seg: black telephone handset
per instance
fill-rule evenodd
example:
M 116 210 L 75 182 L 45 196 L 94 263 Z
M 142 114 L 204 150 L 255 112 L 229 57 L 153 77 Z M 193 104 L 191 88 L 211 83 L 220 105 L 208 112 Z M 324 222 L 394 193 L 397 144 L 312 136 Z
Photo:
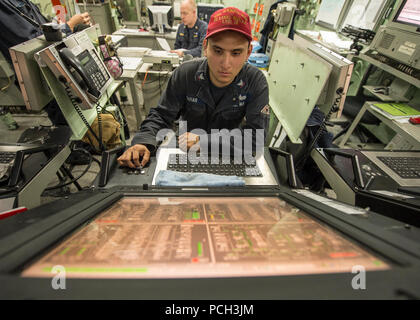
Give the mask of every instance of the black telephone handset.
M 66 47 L 59 50 L 59 54 L 61 58 L 66 65 L 71 67 L 76 71 L 71 73 L 75 79 L 80 87 L 84 90 L 86 90 L 91 94 L 97 98 L 99 98 L 101 94 L 97 84 L 96 86 L 92 78 L 93 72 L 90 72 L 89 68 L 86 68 L 86 66 L 92 60 L 95 65 L 95 63 L 87 50 L 82 53 L 86 56 L 82 58 L 82 61 L 86 59 L 88 63 L 85 63 L 85 67 L 82 63 L 73 53 L 69 48 Z M 93 70 L 94 72 L 98 72 L 97 70 Z M 96 65 L 96 69 L 98 69 Z

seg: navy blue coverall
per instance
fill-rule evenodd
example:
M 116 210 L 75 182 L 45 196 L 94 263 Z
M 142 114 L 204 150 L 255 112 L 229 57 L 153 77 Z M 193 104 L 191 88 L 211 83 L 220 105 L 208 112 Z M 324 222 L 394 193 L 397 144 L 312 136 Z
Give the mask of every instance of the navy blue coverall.
M 186 49 L 183 54 L 190 54 L 194 57 L 201 57 L 202 49 L 202 44 L 207 32 L 207 23 L 199 19 L 198 18 L 195 24 L 192 28 L 189 28 L 183 24 L 183 23 L 179 25 L 177 32 L 176 39 L 174 46 L 174 50 L 182 49 Z
M 155 151 L 157 145 L 156 136 L 159 130 L 166 128 L 171 129 L 173 122 L 178 119 L 187 122 L 187 131 L 190 132 L 194 129 L 202 129 L 208 134 L 207 138 L 210 143 L 212 129 L 224 129 L 231 130 L 239 127 L 243 135 L 244 129 L 251 129 L 253 137 L 253 150 L 255 150 L 255 145 L 257 130 L 263 135 L 263 141 L 267 134 L 270 114 L 268 104 L 269 100 L 267 80 L 261 70 L 249 64 L 245 64 L 231 84 L 225 87 L 225 91 L 220 101 L 216 105 L 211 93 L 208 69 L 207 58 L 201 58 L 185 62 L 173 72 L 166 89 L 162 95 L 157 107 L 151 109 L 147 117 L 143 122 L 139 131 L 132 140 L 132 145 L 139 144 L 145 145 L 151 152 Z M 233 151 L 233 138 L 230 142 Z M 202 139 L 200 134 L 200 144 Z

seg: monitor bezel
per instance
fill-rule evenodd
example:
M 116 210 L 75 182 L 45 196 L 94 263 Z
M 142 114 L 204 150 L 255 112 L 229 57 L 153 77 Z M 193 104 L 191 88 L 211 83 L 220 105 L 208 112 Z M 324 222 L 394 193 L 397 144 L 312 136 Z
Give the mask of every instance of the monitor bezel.
M 358 27 L 364 30 L 369 30 L 375 32 L 377 31 L 384 19 L 384 15 L 388 12 L 388 9 L 391 4 L 392 0 L 385 0 L 380 8 L 376 13 L 376 21 L 374 22 L 374 26 L 371 28 L 362 28 L 358 25 L 353 27 Z M 347 25 L 345 23 L 348 16 L 349 15 L 354 4 L 354 0 L 349 5 L 343 18 L 340 26 L 340 30 L 341 30 Z
M 341 28 L 348 11 L 350 7 L 350 3 L 349 2 L 344 0 L 343 3 L 340 13 L 334 26 L 333 24 L 332 24 L 321 19 L 317 20 L 319 13 L 319 9 L 317 15 L 315 18 L 315 24 L 326 29 L 333 31 L 339 31 Z

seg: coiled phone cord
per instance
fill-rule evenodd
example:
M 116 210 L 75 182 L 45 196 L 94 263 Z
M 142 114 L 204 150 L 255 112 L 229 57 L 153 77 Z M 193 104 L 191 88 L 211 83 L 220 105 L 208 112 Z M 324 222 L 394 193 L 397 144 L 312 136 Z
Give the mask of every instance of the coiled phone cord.
M 301 169 L 301 168 L 305 163 L 306 160 L 320 137 L 322 133 L 327 131 L 326 124 L 327 123 L 334 112 L 338 111 L 339 107 L 344 91 L 345 90 L 341 87 L 336 90 L 337 95 L 338 95 L 328 113 L 320 125 L 310 145 L 302 158 L 297 162 L 296 167 L 297 169 Z
M 58 79 L 64 84 L 65 90 L 72 104 L 79 116 L 82 120 L 88 129 L 97 141 L 101 150 L 100 151 L 96 150 L 96 151 L 100 153 L 104 151 L 105 151 L 105 149 L 102 142 L 102 123 L 100 115 L 100 111 L 98 107 L 100 103 L 97 103 L 96 108 L 96 110 L 98 114 L 98 125 L 100 138 L 98 137 L 86 119 L 79 106 L 80 98 L 74 96 L 74 95 L 70 87 L 67 82 L 68 81 L 61 81 L 61 79 Z M 91 142 L 92 147 L 94 148 L 94 144 Z M 88 136 L 87 136 L 89 140 L 90 140 Z

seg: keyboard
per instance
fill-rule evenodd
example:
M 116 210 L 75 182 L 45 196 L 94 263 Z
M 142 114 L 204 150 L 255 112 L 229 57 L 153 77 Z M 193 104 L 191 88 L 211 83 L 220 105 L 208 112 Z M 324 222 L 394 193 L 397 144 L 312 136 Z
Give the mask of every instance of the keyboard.
M 406 179 L 420 179 L 420 162 L 418 157 L 393 157 L 379 156 L 378 159 L 380 160 L 392 170 L 400 177 Z
M 16 152 L 12 152 L 2 151 L 4 152 L 0 152 L 0 164 L 12 164 L 16 156 Z
M 9 178 L 11 169 L 13 165 L 15 157 L 16 157 L 16 152 L 2 151 L 0 151 L 0 183 L 6 183 Z
M 187 154 L 176 154 L 174 153 L 169 155 L 167 167 L 167 170 L 177 171 L 179 172 L 204 173 L 229 176 L 248 177 L 262 177 L 262 174 L 255 160 L 249 164 L 244 161 L 240 164 L 235 164 L 231 158 L 217 159 L 216 164 L 211 163 L 210 159 L 209 160 L 210 163 L 192 163 L 189 158 Z
M 401 187 L 411 187 L 420 186 L 420 152 L 411 150 L 403 151 L 375 150 L 365 150 L 360 152 L 365 156 L 387 175 L 391 178 Z

